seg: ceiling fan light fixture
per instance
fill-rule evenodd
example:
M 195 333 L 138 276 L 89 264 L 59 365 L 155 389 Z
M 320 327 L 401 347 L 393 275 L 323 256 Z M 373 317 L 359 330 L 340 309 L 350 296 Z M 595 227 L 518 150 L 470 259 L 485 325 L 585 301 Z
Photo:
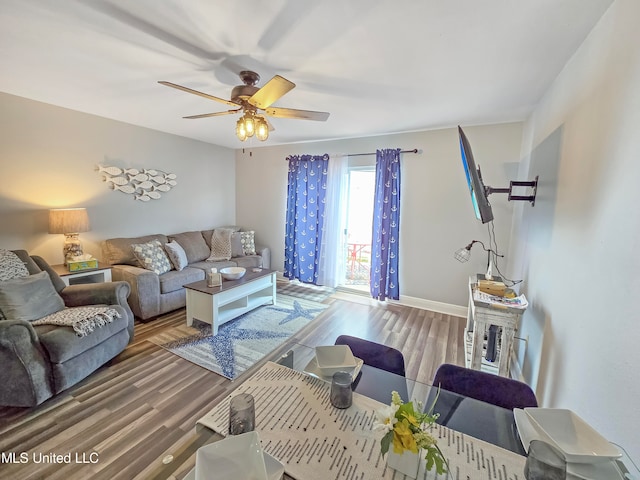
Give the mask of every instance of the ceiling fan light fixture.
M 269 134 L 269 129 L 266 121 L 262 116 L 257 116 L 256 137 L 261 141 L 267 141 Z
M 256 124 L 255 119 L 252 112 L 248 111 L 247 111 L 244 116 L 244 126 L 246 133 L 247 136 L 250 137 L 254 135 L 256 128 Z
M 244 70 L 239 75 L 244 85 L 235 86 L 232 90 L 230 100 L 218 97 L 167 81 L 159 81 L 160 84 L 221 103 L 225 104 L 234 108 L 226 111 L 195 115 L 185 116 L 184 119 L 197 119 L 242 113 L 236 124 L 236 137 L 243 142 L 254 135 L 261 141 L 266 141 L 269 137 L 269 131 L 274 129 L 263 115 L 257 114 L 258 110 L 264 111 L 265 115 L 274 117 L 322 121 L 326 121 L 330 113 L 278 107 L 272 107 L 273 103 L 295 87 L 294 83 L 277 74 L 262 87 L 257 86 L 261 76 L 254 71 Z
M 241 117 L 238 121 L 236 127 L 236 134 L 237 138 L 241 141 L 245 141 L 247 138 L 247 133 L 245 128 L 244 117 Z

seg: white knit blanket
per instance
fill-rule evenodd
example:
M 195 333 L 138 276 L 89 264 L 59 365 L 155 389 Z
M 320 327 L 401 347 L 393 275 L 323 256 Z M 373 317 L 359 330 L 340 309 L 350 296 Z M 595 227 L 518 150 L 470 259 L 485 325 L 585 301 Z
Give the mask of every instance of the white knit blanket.
M 116 318 L 122 318 L 118 311 L 112 308 L 99 306 L 84 306 L 80 307 L 75 307 L 67 308 L 32 322 L 32 325 L 41 325 L 48 324 L 62 326 L 71 326 L 77 335 L 83 337 L 94 331 L 95 328 L 98 328 L 110 323 Z
M 228 229 L 220 228 L 214 230 L 211 239 L 211 253 L 209 257 L 206 261 L 214 262 L 215 261 L 223 261 L 228 260 L 232 257 L 231 236 L 234 230 Z

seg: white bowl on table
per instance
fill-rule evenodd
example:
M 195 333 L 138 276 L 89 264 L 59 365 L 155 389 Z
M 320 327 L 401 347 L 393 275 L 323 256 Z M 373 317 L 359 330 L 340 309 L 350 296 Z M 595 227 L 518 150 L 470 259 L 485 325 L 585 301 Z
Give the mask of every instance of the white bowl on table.
M 236 280 L 242 278 L 246 272 L 246 269 L 243 267 L 225 267 L 220 270 L 222 277 L 227 280 Z
M 545 408 L 525 408 L 524 411 L 534 427 L 543 434 L 550 443 L 563 452 L 568 462 L 578 464 L 582 463 L 587 464 L 606 462 L 622 456 L 619 450 L 603 437 L 574 412 L 567 409 Z
M 615 458 L 607 460 L 609 461 L 596 463 L 577 463 L 567 462 L 567 480 L 596 480 L 600 479 L 615 480 L 624 480 L 616 464 Z M 518 434 L 525 451 L 529 451 L 529 445 L 532 440 L 540 440 L 552 444 L 554 443 L 546 434 L 535 426 L 529 415 L 527 415 L 523 409 L 514 408 L 513 412 Z
M 261 444 L 257 432 L 253 431 L 244 434 L 229 436 L 224 439 L 199 448 L 196 453 L 195 480 L 205 480 L 213 478 L 224 480 L 250 479 L 255 480 L 268 480 L 267 472 Z
M 335 372 L 342 371 L 350 372 L 357 367 L 357 361 L 348 345 L 334 345 L 332 346 L 319 346 L 315 347 L 316 359 L 317 364 L 323 376 L 331 377 Z

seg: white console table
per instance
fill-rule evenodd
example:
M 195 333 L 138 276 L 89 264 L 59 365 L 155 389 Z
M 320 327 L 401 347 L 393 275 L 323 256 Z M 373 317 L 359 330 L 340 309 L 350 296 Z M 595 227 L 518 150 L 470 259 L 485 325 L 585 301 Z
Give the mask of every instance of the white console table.
M 467 330 L 473 330 L 470 361 L 468 367 L 473 369 L 480 370 L 482 365 L 483 343 L 485 335 L 490 325 L 495 325 L 502 328 L 501 343 L 501 348 L 498 361 L 498 375 L 508 377 L 511 355 L 515 333 L 524 310 L 512 307 L 489 305 L 474 301 L 473 291 L 477 286 L 477 276 L 471 276 L 469 282 L 469 300 Z

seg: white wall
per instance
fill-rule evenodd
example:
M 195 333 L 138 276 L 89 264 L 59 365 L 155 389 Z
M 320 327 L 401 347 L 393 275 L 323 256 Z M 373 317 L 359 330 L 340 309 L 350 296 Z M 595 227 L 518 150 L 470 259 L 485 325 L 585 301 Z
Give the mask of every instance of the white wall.
M 42 256 L 51 263 L 62 263 L 63 235 L 48 235 L 48 208 L 87 207 L 92 230 L 81 235 L 85 251 L 99 258 L 101 254 L 100 242 L 106 238 L 157 233 L 173 233 L 235 223 L 235 162 L 233 150 L 163 133 L 14 96 L 0 93 L 0 212 L 0 248 L 23 249 Z M 177 174 L 177 186 L 157 200 L 146 202 L 137 201 L 130 195 L 110 190 L 95 169 L 96 164 L 114 165 L 119 167 L 158 169 Z
M 285 156 L 298 153 L 353 153 L 374 151 L 378 148 L 420 149 L 420 154 L 403 154 L 401 241 L 401 296 L 463 306 L 467 303 L 466 283 L 469 274 L 484 271 L 486 257 L 477 246 L 468 265 L 453 260 L 453 252 L 473 239 L 487 240 L 487 230 L 474 217 L 462 170 L 456 130 L 451 129 L 348 140 L 240 150 L 236 151 L 6 94 L 0 94 L 0 176 L 3 186 L 0 192 L 0 248 L 24 248 L 54 263 L 62 262 L 62 235 L 47 234 L 48 208 L 87 206 L 92 230 L 81 235 L 86 252 L 101 257 L 100 243 L 104 238 L 160 233 L 172 233 L 234 223 L 255 229 L 258 242 L 272 247 L 274 268 L 282 269 L 287 166 Z M 465 128 L 488 183 L 494 186 L 505 186 L 517 170 L 522 128 L 521 123 Z M 97 163 L 132 168 L 154 168 L 178 174 L 178 185 L 159 200 L 146 202 L 135 201 L 132 196 L 110 190 L 95 169 Z M 502 194 L 493 197 L 497 238 L 501 248 L 507 251 L 512 207 Z
M 419 154 L 402 154 L 402 170 L 400 252 L 400 295 L 466 307 L 468 293 L 467 286 L 469 274 L 486 271 L 486 255 L 479 246 L 473 249 L 471 262 L 462 265 L 453 258 L 454 251 L 475 239 L 487 242 L 487 228 L 475 219 L 460 157 L 457 129 L 440 130 L 336 141 L 237 150 L 237 221 L 241 226 L 256 229 L 257 241 L 272 247 L 272 268 L 282 270 L 284 262 L 284 228 L 287 182 L 287 156 L 295 154 L 349 153 L 372 152 L 379 148 L 419 149 Z M 496 187 L 506 186 L 517 174 L 522 134 L 521 123 L 466 128 L 465 132 L 470 139 L 476 160 L 481 164 L 486 183 Z M 500 248 L 507 252 L 511 227 L 512 207 L 504 195 L 497 194 L 491 197 L 494 208 L 496 234 Z
M 623 444 L 635 460 L 640 459 L 640 377 L 638 373 L 640 358 L 637 296 L 640 289 L 640 217 L 637 206 L 638 182 L 640 175 L 640 34 L 636 24 L 640 16 L 640 3 L 636 0 L 616 0 L 544 96 L 526 124 L 522 171 L 541 176 L 541 187 L 536 207 L 530 211 L 518 209 L 512 241 L 512 270 L 525 277 L 524 289 L 532 305 L 524 316 L 521 335 L 529 338 L 524 368 L 527 379 L 534 387 L 543 406 L 571 408 L 611 440 Z

